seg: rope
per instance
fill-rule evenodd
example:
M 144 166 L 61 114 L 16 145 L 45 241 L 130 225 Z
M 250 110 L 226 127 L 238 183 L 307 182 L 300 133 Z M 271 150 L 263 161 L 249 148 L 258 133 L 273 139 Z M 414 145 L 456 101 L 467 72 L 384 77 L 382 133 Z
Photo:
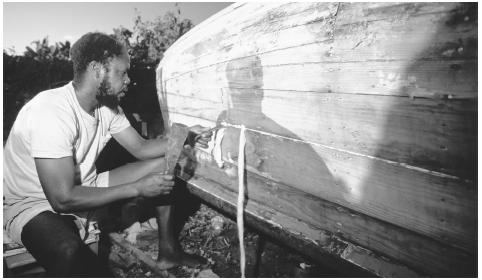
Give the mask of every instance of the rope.
M 246 140 L 245 133 L 246 129 L 244 125 L 241 125 L 239 142 L 238 165 L 238 190 L 237 213 L 237 218 L 238 236 L 240 248 L 240 263 L 241 277 L 245 279 L 245 268 L 246 260 L 244 242 L 244 221 L 243 217 L 244 201 L 245 194 L 244 193 L 244 180 L 245 158 L 245 148 Z
M 214 145 L 212 153 L 213 157 L 219 168 L 223 168 L 224 164 L 224 163 L 222 159 L 222 142 L 226 128 L 221 128 L 217 130 L 216 130 L 214 142 Z

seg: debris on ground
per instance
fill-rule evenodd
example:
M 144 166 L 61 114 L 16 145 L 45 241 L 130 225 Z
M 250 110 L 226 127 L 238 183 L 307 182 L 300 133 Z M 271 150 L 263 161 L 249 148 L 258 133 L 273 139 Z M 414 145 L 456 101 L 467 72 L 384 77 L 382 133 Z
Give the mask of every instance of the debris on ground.
M 197 276 L 197 278 L 218 278 L 220 277 L 216 274 L 210 269 L 207 269 L 200 271 Z
M 207 264 L 201 267 L 191 268 L 183 266 L 168 270 L 168 276 L 191 278 L 240 277 L 239 258 L 239 246 L 236 222 L 205 205 L 201 205 L 200 209 L 189 218 L 180 234 L 180 244 L 187 253 L 196 254 L 206 258 Z M 248 228 L 245 231 L 246 261 L 246 277 L 334 277 L 340 276 L 336 272 L 313 263 L 293 250 L 274 243 Z M 152 226 L 140 226 L 141 231 L 136 227 L 136 240 L 129 244 L 155 260 L 158 254 L 158 243 L 157 230 Z M 134 265 L 124 263 L 123 268 L 111 261 L 114 273 L 118 277 L 160 277 L 139 261 Z M 117 252 L 121 251 L 115 244 L 112 249 Z

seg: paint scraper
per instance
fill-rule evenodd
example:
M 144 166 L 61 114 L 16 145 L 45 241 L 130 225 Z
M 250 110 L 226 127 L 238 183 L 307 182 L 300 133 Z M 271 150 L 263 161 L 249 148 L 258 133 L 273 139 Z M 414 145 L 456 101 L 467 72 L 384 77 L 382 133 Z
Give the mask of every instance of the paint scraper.
M 174 171 L 177 163 L 183 150 L 184 145 L 188 143 L 185 141 L 188 140 L 189 132 L 190 132 L 187 126 L 177 123 L 173 123 L 169 131 L 168 138 L 167 148 L 166 153 L 166 163 L 165 174 L 174 175 Z

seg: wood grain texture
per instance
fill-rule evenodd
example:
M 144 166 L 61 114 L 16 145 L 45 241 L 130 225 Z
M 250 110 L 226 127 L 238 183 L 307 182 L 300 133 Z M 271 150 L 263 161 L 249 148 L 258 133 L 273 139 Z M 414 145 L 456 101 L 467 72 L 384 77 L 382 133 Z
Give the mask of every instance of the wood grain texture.
M 476 192 L 473 186 L 456 179 L 442 177 L 390 163 L 361 156 L 343 151 L 287 139 L 280 139 L 250 131 L 247 133 L 246 156 L 246 165 L 248 170 L 276 182 L 280 182 L 296 189 L 339 204 L 360 212 L 432 237 L 443 242 L 454 244 L 471 252 L 475 249 L 476 239 L 476 218 L 472 215 L 477 209 Z M 238 129 L 227 129 L 222 144 L 223 157 L 226 162 L 237 161 Z
M 462 251 L 442 244 L 431 239 L 350 210 L 346 208 L 295 190 L 291 188 L 266 179 L 253 173 L 248 172 L 249 199 L 246 206 L 246 211 L 248 215 L 253 212 L 262 220 L 266 220 L 273 225 L 278 225 L 282 229 L 296 235 L 308 242 L 314 244 L 317 249 L 336 257 L 350 254 L 337 248 L 335 239 L 351 246 L 358 244 L 364 248 L 372 248 L 373 252 L 365 252 L 373 256 L 384 253 L 376 258 L 385 260 L 384 268 L 377 272 L 377 276 L 406 277 L 414 276 L 412 272 L 393 265 L 393 261 L 417 268 L 421 275 L 457 276 L 474 274 L 475 264 L 473 256 Z M 210 194 L 202 194 L 202 198 L 216 205 L 220 202 L 213 202 L 214 197 L 234 206 L 236 202 L 236 180 L 225 176 L 224 172 L 209 164 L 205 163 L 197 169 L 195 177 L 186 179 L 189 184 L 195 185 Z M 373 267 L 361 265 L 364 269 L 377 270 Z M 200 189 L 192 188 L 193 193 L 199 193 Z M 365 256 L 361 258 L 371 263 Z M 208 178 L 209 184 L 204 178 Z
M 253 88 L 253 79 L 259 79 L 263 90 L 286 90 L 309 91 L 325 93 L 343 93 L 402 96 L 409 97 L 464 99 L 477 97 L 477 60 L 423 61 L 402 62 L 398 61 L 375 61 L 361 62 L 327 63 L 318 61 L 302 62 L 304 55 L 276 53 L 280 56 L 266 63 L 263 56 L 253 57 L 249 59 L 237 60 L 198 70 L 165 81 L 165 86 L 168 91 L 176 89 L 178 84 L 185 84 L 187 88 L 179 88 L 183 95 L 192 95 L 200 93 L 200 89 L 210 89 L 222 87 L 229 87 L 229 83 L 235 84 L 237 88 Z M 243 75 L 229 79 L 227 75 L 231 72 L 248 72 L 250 60 L 259 60 L 260 70 L 254 78 Z M 293 61 L 302 61 L 297 64 Z
M 248 223 L 263 233 L 282 241 L 288 246 L 312 258 L 341 272 L 349 277 L 379 276 L 384 277 L 414 277 L 423 275 L 403 265 L 381 256 L 345 240 L 327 231 L 317 229 L 312 226 L 293 219 L 289 216 L 274 212 L 272 208 L 256 201 L 248 200 L 245 209 L 245 218 Z M 234 216 L 236 212 L 235 200 L 237 194 L 214 181 L 197 176 L 188 181 L 188 187 L 192 193 L 200 197 L 214 207 L 230 215 Z M 315 241 L 305 234 L 307 230 L 313 235 L 321 237 Z
M 463 275 L 465 270 L 472 273 L 477 240 L 476 213 L 477 89 L 477 3 L 248 3 L 232 6 L 185 35 L 169 49 L 157 70 L 157 87 L 165 124 L 179 122 L 189 125 L 214 126 L 224 122 L 230 125 L 242 124 L 248 127 L 247 162 L 249 199 L 262 203 L 304 224 L 342 235 L 346 240 L 431 275 Z M 215 166 L 205 167 L 210 156 L 204 156 L 197 172 L 230 190 L 231 170 L 216 170 Z M 237 154 L 238 129 L 228 128 L 222 143 L 223 160 L 235 163 Z M 348 211 L 346 217 L 328 209 L 331 202 Z M 302 226 L 301 236 L 310 236 L 310 229 Z M 456 259 L 462 270 L 457 270 L 449 263 Z M 346 226 L 340 234 L 338 223 Z
M 253 24 L 257 14 L 247 19 L 243 16 L 244 21 L 224 22 L 218 26 L 212 26 L 204 32 L 190 35 L 206 35 L 207 41 L 199 42 L 189 36 L 183 41 L 187 44 L 177 44 L 169 51 L 171 63 L 176 63 L 175 72 L 165 75 L 168 79 L 182 73 L 187 73 L 242 57 L 267 54 L 290 50 L 294 52 L 300 47 L 307 46 L 318 50 L 311 59 L 315 61 L 332 62 L 396 60 L 473 58 L 477 58 L 477 28 L 474 28 L 476 19 L 472 5 L 464 9 L 464 4 L 443 3 L 436 7 L 427 3 L 407 3 L 395 6 L 379 4 L 366 7 L 345 3 L 341 4 L 313 3 L 300 13 L 277 12 L 284 7 L 272 7 L 266 20 Z M 385 13 L 398 9 L 394 14 L 379 15 L 382 19 L 373 18 L 377 9 L 386 9 Z M 203 52 L 193 51 L 193 47 L 186 41 L 190 40 Z M 456 24 L 452 23 L 462 16 L 462 22 Z M 312 52 L 300 51 L 298 53 L 310 54 Z M 273 54 L 278 58 L 283 55 Z M 369 13 L 372 18 L 365 16 Z M 247 23 L 248 27 L 241 27 Z
M 300 139 L 379 158 L 395 161 L 475 181 L 476 175 L 476 152 L 477 145 L 476 128 L 477 104 L 471 100 L 456 100 L 430 99 L 348 94 L 263 90 L 263 98 L 260 105 L 266 117 L 275 121 L 279 126 L 270 126 L 268 122 L 251 121 L 243 119 L 243 123 L 248 127 L 288 137 L 293 133 Z M 179 113 L 216 122 L 221 113 L 230 108 L 222 93 L 230 90 L 223 88 L 217 91 L 203 90 L 209 99 L 201 99 L 202 94 L 187 97 L 177 93 L 168 93 L 169 99 L 168 110 L 173 113 Z M 240 107 L 237 114 L 247 115 L 251 112 L 250 100 L 240 100 L 240 104 L 234 104 L 233 107 Z M 284 130 L 276 130 L 280 126 L 287 128 Z M 282 133 L 287 129 L 291 133 Z
M 155 260 L 148 254 L 139 249 L 132 245 L 127 242 L 122 235 L 118 233 L 113 232 L 108 234 L 109 240 L 118 245 L 133 255 L 141 262 L 145 265 L 155 274 L 160 277 L 165 278 L 169 278 L 174 277 L 168 270 L 160 270 Z

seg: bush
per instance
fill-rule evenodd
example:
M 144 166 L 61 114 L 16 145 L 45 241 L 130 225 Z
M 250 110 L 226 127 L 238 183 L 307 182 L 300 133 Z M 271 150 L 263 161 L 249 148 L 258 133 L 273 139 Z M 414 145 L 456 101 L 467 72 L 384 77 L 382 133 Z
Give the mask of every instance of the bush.
M 73 77 L 72 63 L 68 60 L 56 58 L 48 60 L 27 56 L 12 56 L 3 52 L 4 66 L 4 102 L 3 119 L 4 117 L 3 137 L 5 141 L 16 117 L 21 107 L 38 93 L 44 90 L 56 87 L 70 81 Z

